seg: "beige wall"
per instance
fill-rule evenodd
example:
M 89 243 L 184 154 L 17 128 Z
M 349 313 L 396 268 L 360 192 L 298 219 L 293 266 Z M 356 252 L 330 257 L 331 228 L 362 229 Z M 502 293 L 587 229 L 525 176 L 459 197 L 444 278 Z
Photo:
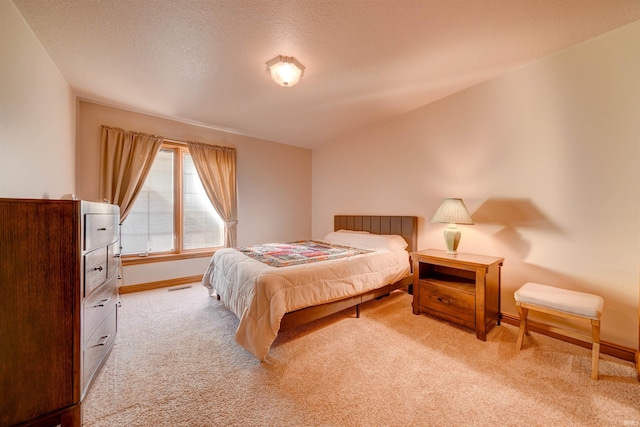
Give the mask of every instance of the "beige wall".
M 99 191 L 100 125 L 106 125 L 141 132 L 154 134 L 181 141 L 189 140 L 235 147 L 237 151 L 238 206 L 238 245 L 275 241 L 284 241 L 311 238 L 311 150 L 266 141 L 166 119 L 132 112 L 80 100 L 77 119 L 76 176 L 78 197 L 87 200 L 98 200 Z M 144 283 L 202 274 L 209 260 L 201 259 L 148 264 L 126 267 L 124 273 L 125 285 Z
M 64 194 L 74 192 L 75 179 L 74 173 L 75 103 L 75 98 L 68 84 L 10 0 L 0 2 L 0 197 L 23 198 L 59 198 Z
M 429 222 L 443 197 L 463 197 L 477 224 L 463 227 L 461 251 L 506 257 L 503 272 L 502 311 L 516 315 L 513 292 L 527 280 L 601 294 L 605 300 L 602 329 L 603 340 L 634 348 L 638 348 L 638 322 L 640 238 L 640 54 L 640 22 L 637 22 L 421 108 L 394 120 L 313 152 L 313 237 L 319 237 L 331 230 L 333 214 L 406 214 L 420 216 L 419 248 L 443 248 L 442 225 Z

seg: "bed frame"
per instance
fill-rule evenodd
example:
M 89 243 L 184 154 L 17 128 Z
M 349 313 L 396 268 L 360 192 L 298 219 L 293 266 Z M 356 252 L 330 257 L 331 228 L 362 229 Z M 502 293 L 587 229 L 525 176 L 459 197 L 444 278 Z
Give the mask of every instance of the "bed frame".
M 387 235 L 394 234 L 402 236 L 408 243 L 407 252 L 417 251 L 417 216 L 370 216 L 336 215 L 334 219 L 334 231 L 342 230 L 365 231 L 375 234 Z M 356 317 L 359 317 L 359 305 L 370 300 L 381 297 L 397 289 L 411 286 L 413 282 L 413 275 L 408 275 L 399 281 L 358 295 L 339 300 L 286 313 L 281 322 L 279 331 L 283 331 L 330 315 L 352 307 L 356 307 Z

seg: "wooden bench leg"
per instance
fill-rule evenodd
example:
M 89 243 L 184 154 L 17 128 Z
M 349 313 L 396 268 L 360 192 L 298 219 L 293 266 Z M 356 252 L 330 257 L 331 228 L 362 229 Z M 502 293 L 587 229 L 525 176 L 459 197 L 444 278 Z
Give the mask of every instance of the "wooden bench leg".
M 520 326 L 516 344 L 516 350 L 520 350 L 522 345 L 523 339 L 525 334 L 529 336 L 529 332 L 527 327 L 527 323 L 528 309 L 521 306 L 521 304 L 517 301 L 516 307 L 520 317 Z
M 593 336 L 592 355 L 592 368 L 591 379 L 597 380 L 599 376 L 599 364 L 600 342 L 600 319 L 591 319 Z

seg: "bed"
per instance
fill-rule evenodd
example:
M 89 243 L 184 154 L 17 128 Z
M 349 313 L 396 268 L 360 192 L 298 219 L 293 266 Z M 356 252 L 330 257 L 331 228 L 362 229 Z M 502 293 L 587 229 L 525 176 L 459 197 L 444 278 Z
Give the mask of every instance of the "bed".
M 241 320 L 235 335 L 236 342 L 253 354 L 259 360 L 264 361 L 277 333 L 355 306 L 357 317 L 360 304 L 385 295 L 394 290 L 410 286 L 412 282 L 410 271 L 409 252 L 416 250 L 417 232 L 417 216 L 371 216 L 337 215 L 334 219 L 334 231 L 318 241 L 294 242 L 299 251 L 301 245 L 317 257 L 304 261 L 299 261 L 296 254 L 291 254 L 294 243 L 255 245 L 250 247 L 221 249 L 214 254 L 203 277 L 203 285 Z M 281 250 L 286 250 L 286 256 L 277 257 Z

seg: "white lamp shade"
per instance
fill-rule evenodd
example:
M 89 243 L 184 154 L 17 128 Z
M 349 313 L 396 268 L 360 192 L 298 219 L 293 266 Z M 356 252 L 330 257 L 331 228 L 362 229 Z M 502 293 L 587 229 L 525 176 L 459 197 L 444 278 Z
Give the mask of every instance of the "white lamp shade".
M 268 71 L 275 82 L 284 87 L 289 87 L 294 85 L 299 82 L 300 78 L 303 76 L 305 67 L 293 57 L 288 57 L 279 55 L 266 63 Z
M 458 198 L 448 198 L 443 200 L 440 206 L 431 221 L 433 223 L 467 224 L 474 224 L 472 219 L 462 199 Z

